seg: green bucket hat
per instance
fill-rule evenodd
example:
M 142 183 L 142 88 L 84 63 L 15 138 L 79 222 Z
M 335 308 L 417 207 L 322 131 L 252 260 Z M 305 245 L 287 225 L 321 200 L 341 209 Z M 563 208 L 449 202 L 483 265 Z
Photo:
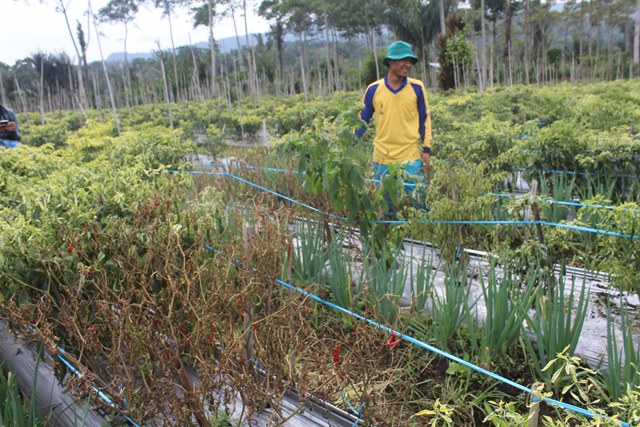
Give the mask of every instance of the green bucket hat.
M 401 41 L 396 41 L 388 46 L 387 51 L 387 56 L 384 58 L 383 63 L 388 66 L 388 60 L 399 60 L 407 58 L 411 58 L 413 64 L 416 64 L 418 62 L 418 58 L 413 54 L 413 50 L 412 46 L 408 43 Z

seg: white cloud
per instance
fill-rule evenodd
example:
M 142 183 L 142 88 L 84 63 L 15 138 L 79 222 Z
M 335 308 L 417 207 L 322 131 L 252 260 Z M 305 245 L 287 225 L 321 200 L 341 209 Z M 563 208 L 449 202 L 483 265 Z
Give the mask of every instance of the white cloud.
M 33 0 L 2 0 L 2 31 L 4 41 L 0 47 L 0 61 L 12 66 L 17 61 L 39 51 L 50 53 L 66 52 L 75 62 L 76 55 L 63 13 L 57 11 L 58 0 L 47 0 L 44 4 Z M 130 25 L 127 46 L 127 52 L 149 52 L 157 49 L 156 41 L 159 41 L 162 48 L 167 49 L 171 47 L 168 18 L 162 17 L 160 11 L 143 6 L 139 11 L 136 21 Z M 67 6 L 67 12 L 74 37 L 78 20 L 81 24 L 89 43 L 87 52 L 88 62 L 100 60 L 100 55 L 94 25 L 87 29 L 87 0 L 63 0 Z M 180 10 L 172 19 L 173 34 L 176 47 L 189 44 L 189 34 L 193 43 L 208 41 L 208 31 L 205 27 L 193 28 L 187 8 Z M 124 28 L 122 24 L 99 24 L 101 34 L 100 41 L 105 58 L 111 53 L 124 51 Z M 233 23 L 229 17 L 215 24 L 214 37 L 221 38 L 234 35 Z M 269 24 L 249 10 L 249 28 L 251 32 L 265 32 L 269 30 Z M 93 0 L 92 5 L 95 14 L 109 0 Z M 241 16 L 236 15 L 239 34 L 244 34 L 244 25 Z

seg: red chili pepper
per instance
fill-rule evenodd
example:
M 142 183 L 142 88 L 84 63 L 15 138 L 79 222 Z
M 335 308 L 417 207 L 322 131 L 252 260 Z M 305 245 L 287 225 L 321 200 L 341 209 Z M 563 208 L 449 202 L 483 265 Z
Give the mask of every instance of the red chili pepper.
M 340 380 L 344 380 L 344 376 L 342 374 L 338 369 L 339 369 L 340 359 L 340 344 L 336 343 L 333 354 L 333 360 L 334 366 L 336 369 L 338 377 Z
M 208 340 L 208 345 L 211 345 L 215 337 L 215 332 L 212 332 L 209 337 Z
M 386 343 L 386 346 L 392 348 L 399 344 L 401 341 L 400 337 L 396 339 L 396 335 L 397 336 L 395 332 L 393 332 L 391 336 Z
M 66 249 L 67 252 L 70 253 L 71 253 L 73 249 L 73 245 L 71 244 L 69 244 Z

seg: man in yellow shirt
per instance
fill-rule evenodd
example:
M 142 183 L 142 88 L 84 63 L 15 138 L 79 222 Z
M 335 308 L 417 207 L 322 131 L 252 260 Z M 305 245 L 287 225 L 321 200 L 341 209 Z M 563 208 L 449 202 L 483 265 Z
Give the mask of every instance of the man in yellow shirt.
M 411 175 L 418 175 L 424 182 L 424 174 L 429 177 L 432 133 L 428 101 L 424 85 L 421 81 L 407 76 L 419 59 L 413 54 L 412 46 L 404 41 L 397 41 L 389 45 L 384 62 L 389 68 L 387 76 L 369 85 L 363 98 L 364 108 L 360 116 L 368 124 L 372 117 L 375 122 L 376 136 L 374 142 L 373 167 L 376 179 L 381 179 L 388 171 L 389 164 L 401 163 L 403 169 Z M 395 208 L 390 206 L 389 217 L 395 216 Z M 355 132 L 361 137 L 365 130 L 364 126 Z

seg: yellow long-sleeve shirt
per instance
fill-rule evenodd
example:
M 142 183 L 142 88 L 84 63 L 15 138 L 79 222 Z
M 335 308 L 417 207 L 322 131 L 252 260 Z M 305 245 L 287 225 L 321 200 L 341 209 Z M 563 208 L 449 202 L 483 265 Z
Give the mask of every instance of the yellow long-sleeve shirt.
M 432 136 L 431 120 L 425 87 L 420 80 L 407 77 L 398 90 L 394 90 L 389 86 L 386 77 L 369 85 L 363 98 L 364 108 L 360 116 L 368 124 L 373 116 L 375 121 L 376 131 L 373 160 L 379 163 L 386 164 L 419 159 L 422 152 L 430 152 Z M 357 130 L 358 135 L 362 135 L 364 128 Z

